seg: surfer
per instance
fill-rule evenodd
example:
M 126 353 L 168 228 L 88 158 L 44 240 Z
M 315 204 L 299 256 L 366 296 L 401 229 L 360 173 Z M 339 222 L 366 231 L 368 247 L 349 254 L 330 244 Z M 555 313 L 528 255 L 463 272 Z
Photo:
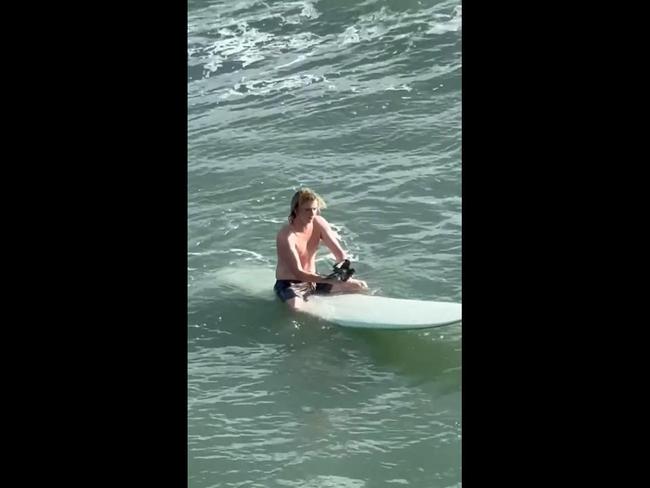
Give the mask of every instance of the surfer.
M 289 222 L 278 232 L 276 240 L 277 254 L 276 281 L 274 289 L 278 297 L 293 310 L 300 310 L 302 304 L 310 294 L 353 293 L 366 291 L 368 287 L 364 281 L 350 278 L 343 282 L 333 277 L 316 274 L 316 256 L 321 240 L 334 255 L 337 262 L 345 261 L 346 254 L 329 224 L 320 214 L 320 210 L 327 207 L 324 201 L 317 193 L 308 188 L 302 188 L 294 194 L 290 206 Z

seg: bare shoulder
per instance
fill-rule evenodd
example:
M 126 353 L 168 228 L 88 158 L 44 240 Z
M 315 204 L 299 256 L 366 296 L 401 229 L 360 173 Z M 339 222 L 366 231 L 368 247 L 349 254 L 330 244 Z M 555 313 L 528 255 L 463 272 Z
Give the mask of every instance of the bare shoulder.
M 322 229 L 329 229 L 330 225 L 328 221 L 323 217 L 317 214 L 314 218 L 314 222 Z
M 289 225 L 285 224 L 278 232 L 276 239 L 278 243 L 283 242 L 291 242 L 292 239 L 294 235 Z
M 331 235 L 335 235 L 335 234 L 329 222 L 323 217 L 319 215 L 314 218 L 316 224 L 322 237 Z

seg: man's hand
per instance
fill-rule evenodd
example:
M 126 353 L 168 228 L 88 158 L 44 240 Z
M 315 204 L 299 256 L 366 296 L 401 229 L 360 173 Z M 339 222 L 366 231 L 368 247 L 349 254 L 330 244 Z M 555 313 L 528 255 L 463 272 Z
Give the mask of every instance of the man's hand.
M 353 292 L 362 292 L 368 290 L 368 286 L 366 282 L 362 280 L 351 278 L 344 282 L 340 282 L 339 286 L 341 287 L 342 291 Z

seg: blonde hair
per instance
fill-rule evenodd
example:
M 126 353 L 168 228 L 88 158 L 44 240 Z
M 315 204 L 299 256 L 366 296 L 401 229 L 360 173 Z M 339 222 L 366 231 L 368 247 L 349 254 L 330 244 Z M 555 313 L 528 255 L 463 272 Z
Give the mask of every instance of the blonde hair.
M 290 212 L 288 219 L 291 224 L 296 216 L 297 211 L 299 206 L 306 202 L 316 201 L 319 207 L 319 210 L 327 207 L 327 206 L 323 198 L 315 192 L 309 188 L 302 188 L 296 192 L 291 199 Z

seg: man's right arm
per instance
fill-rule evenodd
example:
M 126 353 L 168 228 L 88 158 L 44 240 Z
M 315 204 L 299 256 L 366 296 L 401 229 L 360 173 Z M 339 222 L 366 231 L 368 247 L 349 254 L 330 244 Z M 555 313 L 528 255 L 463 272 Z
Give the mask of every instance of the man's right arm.
M 331 283 L 336 280 L 328 279 L 322 275 L 310 273 L 303 270 L 298 254 L 290 235 L 288 236 L 280 233 L 277 238 L 278 257 L 289 272 L 298 279 L 305 282 L 324 283 Z

